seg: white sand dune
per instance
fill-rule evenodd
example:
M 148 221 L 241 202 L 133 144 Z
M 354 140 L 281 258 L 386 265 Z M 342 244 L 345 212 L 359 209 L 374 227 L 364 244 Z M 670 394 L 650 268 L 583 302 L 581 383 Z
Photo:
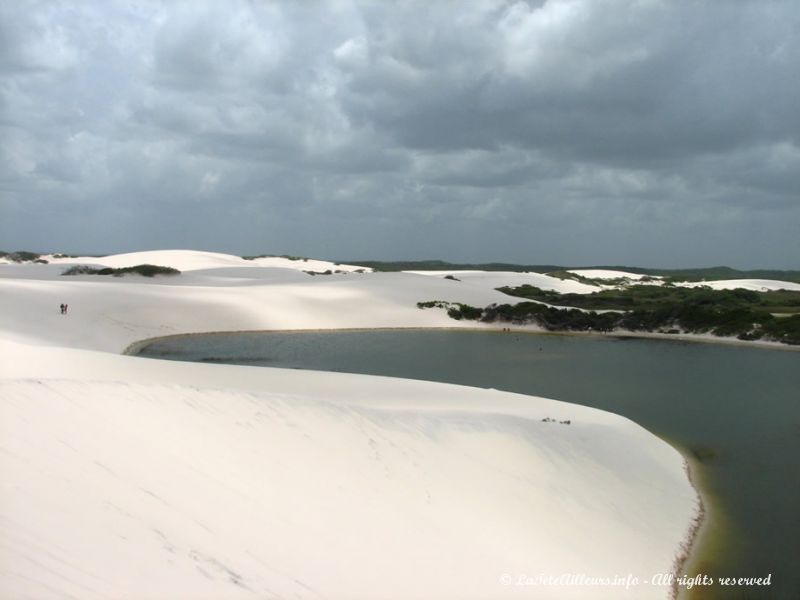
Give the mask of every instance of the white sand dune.
M 777 280 L 755 279 L 734 279 L 730 280 L 716 280 L 696 282 L 678 282 L 673 285 L 684 287 L 699 287 L 704 286 L 719 290 L 745 289 L 755 291 L 764 291 L 781 290 L 800 291 L 800 284 L 796 283 Z M 570 270 L 569 272 L 592 279 L 617 279 L 624 278 L 634 281 L 638 281 L 647 276 L 628 272 L 609 270 L 588 269 L 586 270 Z M 662 279 L 658 276 L 650 276 L 656 279 Z M 649 282 L 656 285 L 661 282 Z
M 360 270 L 371 271 L 370 268 L 351 265 L 342 265 L 327 261 L 300 258 L 292 259 L 281 257 L 262 257 L 249 260 L 236 256 L 221 253 L 205 252 L 190 250 L 159 250 L 128 253 L 101 257 L 55 258 L 52 254 L 45 257 L 49 262 L 57 264 L 95 264 L 113 268 L 122 268 L 145 264 L 173 267 L 181 271 L 192 271 L 202 269 L 213 269 L 227 267 L 247 267 L 254 266 L 283 268 L 299 270 L 320 271 L 330 270 L 351 271 Z
M 754 291 L 766 291 L 779 290 L 800 291 L 800 283 L 795 283 L 776 280 L 754 279 L 738 279 L 736 280 L 723 280 L 696 282 L 687 282 L 677 283 L 676 285 L 684 287 L 699 287 L 706 286 L 718 290 L 744 289 Z
M 217 259 L 218 267 L 209 266 L 207 253 L 185 253 L 178 262 L 174 253 L 147 253 L 119 260 L 115 265 L 148 262 L 192 271 L 172 279 L 63 277 L 53 265 L 30 265 L 40 276 L 14 265 L 0 265 L 0 451 L 0 598 L 185 598 L 474 599 L 485 598 L 668 598 L 669 588 L 647 585 L 517 585 L 521 577 L 575 576 L 648 578 L 672 570 L 697 513 L 698 501 L 678 452 L 628 419 L 589 408 L 544 399 L 466 387 L 365 376 L 150 360 L 117 354 L 133 341 L 165 334 L 221 330 L 457 325 L 441 311 L 418 310 L 416 301 L 438 299 L 483 304 L 507 298 L 489 285 L 409 273 L 369 273 L 310 277 L 293 269 Z M 59 315 L 60 302 L 70 303 L 70 315 Z
M 755 279 L 735 279 L 731 280 L 718 280 L 695 282 L 677 282 L 673 284 L 682 287 L 700 287 L 705 286 L 717 290 L 745 289 L 755 291 L 770 291 L 779 290 L 800 291 L 800 284 L 796 283 L 777 280 Z M 628 279 L 632 281 L 639 281 L 645 277 L 644 275 L 621 271 L 592 269 L 569 270 L 569 272 L 592 279 Z M 652 281 L 648 284 L 661 285 L 662 281 Z M 658 280 L 661 276 L 651 276 Z
M 529 285 L 546 290 L 556 291 L 560 293 L 592 293 L 600 290 L 601 288 L 569 279 L 562 279 L 539 273 L 532 273 L 481 271 L 406 271 L 411 273 L 433 277 L 453 276 L 466 286 L 494 289 L 505 286 L 517 287 L 524 285 Z

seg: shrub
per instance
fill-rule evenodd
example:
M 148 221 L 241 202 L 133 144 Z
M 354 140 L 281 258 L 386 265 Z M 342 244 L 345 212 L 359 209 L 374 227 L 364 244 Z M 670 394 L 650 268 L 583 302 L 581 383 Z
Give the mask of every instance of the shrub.
M 136 265 L 136 266 L 121 268 L 103 268 L 99 269 L 91 267 L 87 265 L 77 265 L 70 268 L 61 274 L 65 276 L 76 275 L 111 275 L 117 277 L 132 273 L 147 277 L 152 277 L 156 275 L 176 275 L 181 274 L 179 270 L 169 267 L 147 264 Z
M 76 265 L 67 269 L 60 274 L 63 276 L 68 276 L 90 274 L 98 274 L 98 269 L 93 268 L 86 265 Z
M 483 315 L 483 309 L 478 308 L 463 304 L 457 303 L 448 308 L 447 314 L 452 318 L 458 320 L 464 319 L 469 320 L 479 320 Z
M 790 317 L 773 318 L 762 326 L 766 336 L 770 339 L 793 345 L 800 345 L 800 315 L 794 315 Z
M 434 300 L 434 301 L 417 302 L 417 307 L 421 309 L 432 308 L 447 308 L 450 306 L 450 302 Z
M 129 273 L 135 273 L 147 277 L 152 277 L 156 275 L 176 275 L 180 274 L 180 271 L 174 268 L 148 264 L 143 264 L 131 267 L 119 269 L 112 269 L 114 276 L 120 276 Z
M 27 251 L 18 251 L 7 254 L 6 257 L 7 259 L 17 263 L 26 262 L 30 262 L 35 261 L 40 258 L 40 254 Z

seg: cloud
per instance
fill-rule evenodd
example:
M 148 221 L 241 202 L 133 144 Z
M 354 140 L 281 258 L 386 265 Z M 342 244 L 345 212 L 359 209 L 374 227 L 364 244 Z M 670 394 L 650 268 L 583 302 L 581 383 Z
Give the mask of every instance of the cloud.
M 798 267 L 796 233 L 800 220 L 800 78 L 799 8 L 792 2 L 680 3 L 657 0 L 579 0 L 394 3 L 336 0 L 307 3 L 253 2 L 86 2 L 5 4 L 0 11 L 0 228 L 6 246 L 101 252 L 180 244 L 249 254 L 268 251 L 355 257 L 622 263 Z M 771 231 L 762 244 L 742 246 L 758 226 Z

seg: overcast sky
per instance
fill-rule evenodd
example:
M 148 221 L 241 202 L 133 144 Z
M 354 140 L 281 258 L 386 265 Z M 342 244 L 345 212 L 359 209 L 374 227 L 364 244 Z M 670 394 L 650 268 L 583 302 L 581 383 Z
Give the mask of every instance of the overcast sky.
M 160 248 L 192 248 L 244 254 L 275 253 L 338 259 L 424 259 L 537 263 L 800 268 L 800 2 L 760 0 L 371 1 L 175 1 L 0 2 L 0 245 L 1 249 L 103 253 Z

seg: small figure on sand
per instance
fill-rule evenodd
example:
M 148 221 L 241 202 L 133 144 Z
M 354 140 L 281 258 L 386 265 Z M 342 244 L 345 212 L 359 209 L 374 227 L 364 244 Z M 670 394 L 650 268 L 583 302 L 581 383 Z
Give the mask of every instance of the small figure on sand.
M 67 314 L 68 309 L 68 305 L 63 303 L 60 306 L 61 314 Z

